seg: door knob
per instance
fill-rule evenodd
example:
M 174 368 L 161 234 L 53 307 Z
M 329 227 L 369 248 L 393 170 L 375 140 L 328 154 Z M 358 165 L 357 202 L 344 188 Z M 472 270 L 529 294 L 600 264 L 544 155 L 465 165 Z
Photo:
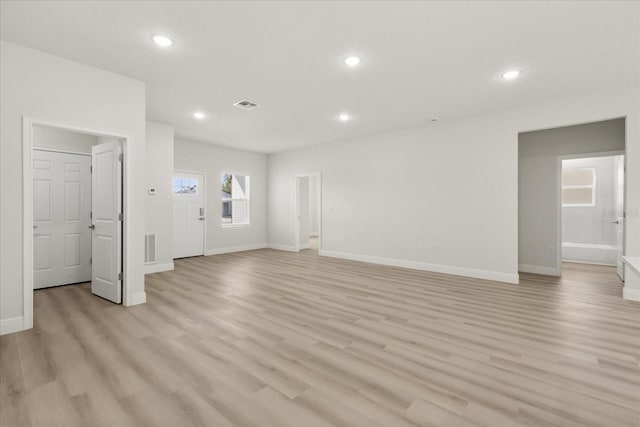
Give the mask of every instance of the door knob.
M 614 221 L 611 222 L 615 224 L 620 224 L 620 221 L 618 220 Z
M 198 220 L 203 221 L 205 220 L 205 217 L 199 217 Z
M 93 224 L 89 226 L 88 227 L 88 228 L 93 230 L 94 228 L 95 230 L 95 225 Z

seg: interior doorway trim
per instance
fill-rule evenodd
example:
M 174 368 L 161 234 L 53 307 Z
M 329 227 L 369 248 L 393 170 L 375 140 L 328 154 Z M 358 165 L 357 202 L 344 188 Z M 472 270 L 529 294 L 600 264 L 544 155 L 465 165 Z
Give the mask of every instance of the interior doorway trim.
M 322 210 L 322 173 L 318 171 L 318 172 L 301 173 L 295 175 L 295 209 L 294 232 L 295 240 L 294 244 L 295 252 L 300 252 L 301 248 L 300 241 L 300 179 L 307 177 L 316 177 L 317 179 L 319 195 L 318 200 L 319 205 L 318 209 L 320 216 L 318 219 L 318 253 L 323 250 Z
M 23 290 L 23 317 L 21 330 L 31 329 L 33 325 L 33 233 L 32 225 L 33 221 L 33 188 L 32 155 L 35 148 L 33 138 L 33 127 L 37 125 L 56 128 L 62 130 L 85 133 L 100 136 L 119 138 L 122 142 L 122 148 L 125 160 L 123 171 L 123 204 L 124 224 L 122 237 L 124 278 L 122 282 L 122 300 L 124 306 L 135 304 L 134 296 L 128 282 L 127 277 L 133 277 L 132 265 L 129 261 L 129 256 L 132 252 L 129 236 L 131 235 L 132 214 L 128 208 L 132 195 L 129 169 L 132 165 L 126 160 L 130 157 L 129 136 L 103 129 L 86 128 L 73 124 L 22 116 L 23 174 L 22 203 L 23 219 L 23 278 L 22 282 Z
M 625 150 L 619 150 L 601 152 L 561 155 L 557 156 L 556 161 L 556 249 L 556 257 L 555 276 L 561 276 L 562 270 L 562 179 L 562 168 L 563 160 L 590 158 L 619 156 L 623 156 L 625 167 L 627 162 L 626 153 L 626 140 L 625 143 Z M 626 212 L 627 192 L 627 176 L 625 172 L 624 176 L 623 195 L 623 212 Z M 626 253 L 625 248 L 626 240 L 625 236 L 626 232 L 626 224 L 623 224 L 624 230 L 622 248 L 623 255 Z M 626 217 L 623 213 L 623 223 Z

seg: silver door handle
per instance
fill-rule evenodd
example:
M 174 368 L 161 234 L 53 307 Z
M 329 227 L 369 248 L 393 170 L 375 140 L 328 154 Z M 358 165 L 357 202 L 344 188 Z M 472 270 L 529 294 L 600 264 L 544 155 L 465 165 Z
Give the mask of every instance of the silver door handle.
M 618 220 L 614 221 L 611 222 L 615 224 L 620 224 L 620 221 Z
M 199 217 L 198 220 L 203 221 L 205 220 L 205 217 Z
M 95 230 L 95 225 L 93 224 L 89 226 L 88 227 L 88 228 L 93 230 L 94 228 Z

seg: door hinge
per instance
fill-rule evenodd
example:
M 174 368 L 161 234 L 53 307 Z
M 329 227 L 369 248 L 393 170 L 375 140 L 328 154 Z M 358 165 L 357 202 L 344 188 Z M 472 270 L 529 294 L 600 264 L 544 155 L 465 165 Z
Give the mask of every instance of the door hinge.
M 93 171 L 93 167 L 91 165 L 90 167 L 90 173 L 94 172 Z
M 118 280 L 123 280 L 123 272 L 119 272 L 118 275 Z
M 121 152 L 118 156 L 118 159 L 121 163 L 123 160 L 123 155 Z
M 123 221 L 123 213 L 119 213 L 118 215 L 118 219 L 119 221 Z

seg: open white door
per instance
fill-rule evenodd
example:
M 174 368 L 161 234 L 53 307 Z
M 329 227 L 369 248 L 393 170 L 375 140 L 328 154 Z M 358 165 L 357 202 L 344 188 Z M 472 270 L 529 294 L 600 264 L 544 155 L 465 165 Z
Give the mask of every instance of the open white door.
M 97 145 L 92 147 L 92 226 L 92 255 L 93 259 L 92 268 L 92 293 L 116 303 L 121 303 L 122 299 L 122 198 L 122 150 L 120 141 L 113 141 Z
M 617 159 L 616 172 L 616 178 L 615 183 L 616 187 L 615 192 L 616 218 L 615 222 L 616 228 L 617 260 L 617 273 L 620 279 L 624 281 L 624 263 L 623 259 L 624 251 L 624 181 L 625 177 L 624 166 L 624 156 L 619 156 Z

